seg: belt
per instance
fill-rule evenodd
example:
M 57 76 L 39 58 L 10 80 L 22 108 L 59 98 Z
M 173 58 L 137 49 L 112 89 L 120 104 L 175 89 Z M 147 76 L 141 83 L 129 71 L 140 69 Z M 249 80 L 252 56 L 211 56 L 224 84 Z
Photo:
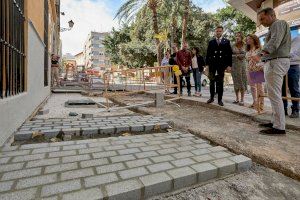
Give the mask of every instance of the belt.
M 288 58 L 289 59 L 291 57 L 274 57 L 276 58 L 271 58 L 263 60 L 262 61 L 262 62 L 266 62 L 277 59 Z
M 290 67 L 299 67 L 300 65 L 298 64 L 292 64 L 294 65 L 290 65 Z

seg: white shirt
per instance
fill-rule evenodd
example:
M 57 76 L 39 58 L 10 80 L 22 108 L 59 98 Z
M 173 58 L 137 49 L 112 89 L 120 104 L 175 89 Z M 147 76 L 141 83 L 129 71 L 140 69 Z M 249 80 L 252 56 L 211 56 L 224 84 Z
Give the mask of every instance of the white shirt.
M 193 69 L 197 69 L 198 67 L 197 58 L 195 55 L 192 59 L 192 67 Z
M 223 38 L 222 37 L 218 38 L 216 36 L 216 40 L 218 44 L 220 44 Z

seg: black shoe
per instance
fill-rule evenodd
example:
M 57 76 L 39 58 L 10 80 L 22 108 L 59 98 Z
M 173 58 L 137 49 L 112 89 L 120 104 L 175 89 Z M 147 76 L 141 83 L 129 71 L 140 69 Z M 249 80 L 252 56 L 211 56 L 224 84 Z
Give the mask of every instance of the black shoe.
M 259 124 L 260 127 L 264 127 L 271 128 L 273 127 L 273 123 L 262 123 L 264 124 Z
M 214 102 L 214 99 L 209 99 L 207 102 L 207 104 L 211 104 L 210 103 Z
M 260 132 L 261 134 L 274 135 L 281 135 L 286 134 L 286 131 L 284 130 L 282 130 L 274 128 L 269 128 L 271 129 L 261 130 Z
M 220 101 L 217 103 L 221 106 L 224 106 L 224 103 L 221 101 Z
M 177 92 L 173 91 L 175 92 L 170 93 L 173 94 L 177 94 Z
M 298 112 L 296 111 L 292 111 L 291 115 L 288 117 L 293 118 L 299 118 L 299 110 Z
M 191 92 L 188 92 L 188 96 L 190 97 L 191 96 Z
M 285 110 L 284 108 L 285 116 L 288 116 L 288 112 L 286 108 Z

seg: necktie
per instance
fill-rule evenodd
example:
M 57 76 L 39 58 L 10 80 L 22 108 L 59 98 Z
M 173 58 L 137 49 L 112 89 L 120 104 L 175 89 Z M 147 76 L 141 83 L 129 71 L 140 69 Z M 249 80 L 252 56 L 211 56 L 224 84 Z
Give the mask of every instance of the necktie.
M 219 46 L 220 43 L 220 39 L 218 37 L 217 42 Z

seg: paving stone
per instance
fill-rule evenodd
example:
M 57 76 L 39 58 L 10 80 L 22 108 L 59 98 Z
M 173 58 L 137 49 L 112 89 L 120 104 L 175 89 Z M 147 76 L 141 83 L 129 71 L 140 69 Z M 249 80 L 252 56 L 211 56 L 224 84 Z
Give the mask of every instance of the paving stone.
M 192 141 L 196 144 L 208 143 L 207 142 L 207 141 L 202 139 L 196 138 L 196 139 Z
M 59 157 L 69 156 L 76 155 L 76 150 L 72 150 L 68 151 L 64 151 L 54 152 L 49 153 L 48 157 L 50 158 Z
M 9 161 L 11 157 L 3 157 L 5 158 L 0 158 L 0 164 L 5 164 Z
M 169 128 L 169 124 L 165 122 L 159 122 L 161 123 L 157 123 L 156 126 L 159 126 L 160 130 L 168 129 Z
M 143 184 L 145 187 L 145 194 L 144 198 L 149 198 L 156 195 L 163 193 L 168 192 L 172 190 L 172 178 L 165 173 L 163 172 L 160 173 L 152 174 L 146 176 L 140 177 L 139 178 L 139 179 Z
M 177 150 L 182 152 L 185 151 L 190 151 L 196 149 L 194 147 L 190 146 L 185 146 L 181 147 L 178 147 L 176 148 Z
M 63 172 L 61 174 L 61 180 L 66 180 L 78 178 L 86 177 L 94 175 L 93 169 L 91 168 L 85 168 L 87 169 L 71 170 L 73 171 Z
M 4 164 L 0 165 L 0 173 L 5 172 L 17 170 L 22 169 L 24 165 L 24 163 L 15 163 L 13 164 Z
M 146 131 L 150 131 L 154 130 L 155 126 L 155 124 L 153 123 L 143 123 L 144 129 Z
M 105 141 L 101 142 L 90 143 L 89 142 L 88 147 L 92 148 L 90 147 L 101 147 L 108 146 L 112 145 L 108 142 L 103 142 Z
M 175 158 L 169 155 L 165 155 L 163 156 L 151 157 L 151 160 L 153 160 L 153 162 L 157 163 L 162 162 L 175 160 L 173 159 Z
M 118 156 L 110 157 L 110 159 L 112 162 L 113 163 L 127 161 L 137 159 L 132 155 L 120 155 L 122 156 Z
M 128 170 L 120 171 L 118 172 L 121 178 L 123 179 L 127 179 L 135 177 L 144 175 L 149 174 L 149 173 L 145 167 L 139 167 L 137 168 L 130 169 Z
M 4 145 L 1 149 L 2 152 L 11 151 L 15 151 L 19 149 L 19 146 Z
M 125 125 L 117 125 L 116 127 L 115 125 L 116 133 L 129 132 L 130 131 L 130 127 Z
M 98 139 L 87 139 L 83 140 L 80 140 L 76 141 L 76 144 L 84 144 L 95 143 L 99 141 Z
M 29 149 L 40 148 L 49 147 L 49 144 L 47 143 L 40 143 L 36 144 L 28 144 L 22 145 L 21 144 L 20 149 Z
M 21 178 L 29 177 L 37 175 L 40 175 L 42 170 L 40 169 L 42 168 L 33 168 L 29 169 L 19 170 L 16 171 L 3 173 L 2 178 L 1 180 L 3 181 L 7 180 L 11 180 Z
M 176 161 L 171 161 L 171 163 L 177 167 L 181 167 L 194 164 L 196 163 L 195 161 L 189 158 L 183 158 L 185 159 L 174 160 Z
M 161 149 L 161 147 L 157 145 L 153 145 L 155 146 L 140 147 L 141 150 L 144 151 L 152 151 Z
M 211 160 L 214 160 L 215 158 L 208 154 L 203 154 L 205 155 L 201 155 L 192 157 L 193 159 L 200 163 L 203 162 Z
M 162 155 L 175 153 L 179 151 L 174 148 L 169 148 L 167 149 L 157 150 L 158 153 Z
M 164 163 L 160 163 L 147 166 L 147 168 L 151 173 L 160 172 L 158 171 L 163 171 L 174 168 L 175 167 L 168 162 L 162 162 Z
M 116 151 L 108 151 L 104 152 L 94 153 L 92 154 L 94 158 L 102 158 L 114 156 L 118 155 Z
M 31 139 L 32 135 L 32 131 L 21 131 L 17 132 L 14 136 L 14 140 L 16 141 L 20 141 L 27 140 Z
M 149 157 L 156 156 L 160 155 L 155 151 L 150 151 L 146 152 L 137 153 L 134 155 L 138 158 L 144 158 Z
M 78 149 L 82 149 L 86 148 L 86 144 L 76 144 L 78 145 L 73 145 L 63 146 L 63 150 L 71 150 Z
M 78 168 L 78 167 L 77 163 L 69 163 L 65 164 L 62 164 L 50 166 L 47 166 L 45 169 L 45 173 L 61 172 L 64 171 L 73 170 Z
M 32 154 L 44 153 L 51 152 L 59 151 L 60 149 L 60 147 L 49 147 L 45 148 L 33 149 Z
M 212 147 L 207 150 L 210 150 L 212 152 L 224 151 L 228 150 L 227 149 L 221 146 L 214 146 L 216 147 Z
M 135 125 L 130 125 L 130 131 L 133 132 L 143 132 L 144 130 L 144 126 L 143 125 L 139 125 L 135 123 Z
M 196 183 L 197 181 L 197 175 L 196 171 L 195 171 L 189 167 L 183 167 L 181 168 L 174 169 L 172 170 L 168 170 L 167 172 L 174 180 L 174 189 L 177 189 L 189 186 Z
M 232 161 L 236 163 L 236 167 L 239 172 L 242 172 L 250 169 L 252 165 L 252 160 L 249 158 L 245 156 L 241 155 L 235 155 L 237 156 L 233 156 L 229 158 Z
M 35 195 L 37 191 L 37 188 L 29 188 L 31 189 L 22 190 L 6 193 L 1 194 L 0 192 L 0 199 L 3 200 L 30 200 L 35 198 Z
M 101 190 L 102 189 L 96 188 L 93 188 L 89 189 L 85 189 L 77 192 L 73 192 L 68 194 L 64 194 L 62 198 L 64 200 L 97 200 L 102 200 L 104 196 Z
M 38 167 L 43 166 L 54 165 L 59 163 L 59 158 L 53 158 L 49 159 L 45 159 L 30 161 L 27 163 L 26 168 Z
M 163 141 L 148 141 L 150 142 L 145 142 L 149 145 L 157 145 L 162 144 L 165 142 Z
M 115 127 L 111 126 L 107 126 L 105 127 L 101 127 L 99 128 L 100 134 L 114 134 L 115 132 Z
M 45 197 L 50 196 L 55 194 L 67 192 L 80 189 L 81 188 L 81 184 L 79 179 L 75 180 L 74 180 L 62 182 L 54 184 L 47 185 L 42 187 L 41 194 L 42 197 Z
M 71 145 L 75 144 L 75 141 L 64 141 L 62 142 L 58 142 L 50 143 L 50 146 L 57 146 L 55 147 L 60 146 L 64 146 Z
M 84 178 L 85 187 L 101 186 L 101 185 L 117 181 L 119 180 L 116 174 L 114 173 L 110 173 L 106 174 L 100 175 Z
M 125 181 L 124 181 L 107 185 L 105 187 L 110 200 L 121 200 L 119 199 L 126 200 L 140 200 L 141 198 L 141 189 L 143 186 L 136 180 L 127 180 Z
M 98 128 L 94 127 L 96 128 L 92 127 L 90 128 L 82 128 L 82 134 L 85 135 L 97 135 L 98 133 Z
M 211 152 L 207 149 L 198 149 L 191 151 L 193 154 L 197 155 L 201 155 L 210 153 Z
M 128 148 L 139 147 L 147 146 L 147 144 L 143 142 L 139 142 L 141 143 L 136 143 L 126 144 L 126 145 Z
M 62 130 L 65 134 L 78 135 L 80 134 L 80 129 L 78 128 L 70 128 L 66 129 L 62 129 Z
M 170 143 L 172 144 L 161 144 L 160 146 L 165 149 L 171 148 L 174 147 L 178 147 L 178 144 L 174 143 Z
M 219 152 L 210 153 L 210 155 L 212 155 L 214 157 L 219 159 L 220 158 L 224 158 L 232 156 L 231 154 L 226 152 L 221 151 Z
M 81 161 L 80 164 L 81 167 L 84 168 L 94 166 L 99 166 L 109 164 L 109 162 L 107 158 L 103 158 L 99 159 L 94 159 L 85 161 Z
M 118 152 L 120 155 L 131 154 L 139 152 L 142 152 L 137 148 L 132 148 L 128 149 L 118 150 Z
M 127 147 L 123 145 L 115 145 L 111 146 L 107 146 L 103 148 L 107 151 L 116 150 L 124 149 Z
M 83 149 L 79 149 L 79 154 L 84 154 L 93 153 L 102 152 L 103 150 L 103 148 L 101 147 L 97 147 L 95 148 L 91 148 Z
M 194 156 L 195 155 L 190 152 L 179 152 L 181 153 L 176 153 L 171 155 L 178 159 L 190 157 Z
M 110 144 L 115 145 L 128 144 L 132 142 L 129 140 L 124 140 L 126 139 L 122 140 L 120 139 L 122 138 L 119 138 L 117 138 L 121 140 L 118 140 L 110 142 L 112 143 Z
M 140 159 L 132 161 L 127 161 L 126 164 L 129 168 L 133 168 L 147 165 L 154 164 L 147 158 L 143 159 Z
M 74 162 L 78 161 L 89 160 L 91 158 L 90 155 L 86 154 L 82 154 L 84 155 L 80 155 L 65 157 L 63 157 L 62 160 L 63 163 Z
M 235 172 L 235 163 L 232 161 L 226 158 L 221 159 L 217 160 L 216 160 L 209 162 L 218 168 L 218 176 L 221 177 L 222 177 Z
M 17 182 L 16 189 L 21 189 L 31 187 L 43 185 L 55 182 L 57 181 L 57 175 L 55 174 L 50 174 L 52 175 L 47 175 L 34 177 L 25 179 L 22 179 Z
M 209 163 L 199 163 L 201 164 L 196 164 L 191 166 L 198 174 L 198 182 L 204 182 L 212 179 L 217 177 L 217 167 Z
M 4 182 L 0 182 L 0 192 L 3 192 L 11 190 L 12 184 L 13 186 L 14 181 L 8 181 Z
M 96 168 L 97 173 L 100 174 L 108 173 L 118 171 L 123 170 L 125 169 L 125 165 L 122 163 L 114 163 L 116 164 L 105 165 L 97 167 Z

